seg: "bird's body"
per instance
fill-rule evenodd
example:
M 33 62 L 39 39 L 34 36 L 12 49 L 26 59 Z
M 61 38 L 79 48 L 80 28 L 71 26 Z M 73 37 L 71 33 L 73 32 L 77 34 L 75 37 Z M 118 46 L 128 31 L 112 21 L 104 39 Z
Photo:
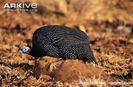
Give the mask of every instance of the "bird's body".
M 47 25 L 49 26 L 44 26 L 40 28 L 34 32 L 32 40 L 32 44 L 31 55 L 35 56 L 36 57 L 43 56 L 47 55 L 47 56 L 63 58 L 63 59 L 72 58 L 76 58 L 84 60 L 91 60 L 96 63 L 95 57 L 94 57 L 89 45 L 89 41 L 87 35 L 83 32 L 77 29 L 72 29 L 64 26 L 54 25 Z

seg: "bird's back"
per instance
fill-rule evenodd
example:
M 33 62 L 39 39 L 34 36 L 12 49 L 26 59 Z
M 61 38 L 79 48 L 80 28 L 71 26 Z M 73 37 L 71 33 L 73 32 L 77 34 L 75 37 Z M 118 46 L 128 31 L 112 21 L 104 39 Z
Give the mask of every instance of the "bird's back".
M 95 61 L 95 59 L 91 50 L 89 46 L 89 41 L 87 35 L 83 32 L 77 29 L 72 29 L 64 26 L 54 25 L 48 25 L 50 26 L 45 26 L 40 28 L 34 32 L 32 40 L 33 49 L 37 50 L 35 51 L 41 53 L 41 54 L 45 54 L 49 56 L 65 58 L 81 58 L 81 59 L 85 58 L 88 59 L 86 60 L 91 59 Z
M 83 43 L 89 43 L 87 35 L 83 32 L 77 29 L 71 29 L 67 27 L 63 26 L 55 25 L 48 25 L 50 26 L 45 26 L 40 28 L 36 31 L 34 32 L 32 40 L 33 40 L 33 45 L 35 45 L 41 43 L 49 44 L 62 45 L 71 45 Z

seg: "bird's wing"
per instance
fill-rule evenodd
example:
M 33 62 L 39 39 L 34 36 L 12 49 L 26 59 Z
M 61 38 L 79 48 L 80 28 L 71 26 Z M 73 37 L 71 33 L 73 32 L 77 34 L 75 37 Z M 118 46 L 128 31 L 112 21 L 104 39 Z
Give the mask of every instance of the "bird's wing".
M 55 40 L 53 43 L 54 45 L 59 46 L 66 46 L 80 44 L 89 44 L 89 41 L 88 40 L 84 40 L 84 41 L 79 38 L 79 37 L 72 35 L 69 35 L 65 36 Z
M 75 36 L 73 35 L 77 36 L 75 37 L 81 40 L 86 41 L 84 40 L 88 41 L 88 36 L 83 32 L 77 29 L 71 29 L 70 31 L 72 32 L 68 34 L 71 35 Z

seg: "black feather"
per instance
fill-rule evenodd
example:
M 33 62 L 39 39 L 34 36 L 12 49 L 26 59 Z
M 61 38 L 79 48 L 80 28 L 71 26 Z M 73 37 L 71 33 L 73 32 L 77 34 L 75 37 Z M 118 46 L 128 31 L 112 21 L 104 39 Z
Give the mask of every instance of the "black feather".
M 32 44 L 31 55 L 36 56 L 34 57 L 46 56 L 46 55 L 54 57 L 59 57 L 64 59 L 69 58 L 76 58 L 84 60 L 91 60 L 97 63 L 94 57 L 89 45 L 89 41 L 87 35 L 83 32 L 77 29 L 72 29 L 64 26 L 56 25 L 47 25 L 49 26 L 44 26 L 38 29 L 34 32 L 32 40 Z

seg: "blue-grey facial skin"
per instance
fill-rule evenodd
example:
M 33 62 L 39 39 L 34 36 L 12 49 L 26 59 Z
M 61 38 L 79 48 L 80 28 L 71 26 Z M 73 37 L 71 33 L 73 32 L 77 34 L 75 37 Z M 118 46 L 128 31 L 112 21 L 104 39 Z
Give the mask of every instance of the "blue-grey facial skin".
M 28 47 L 23 47 L 25 48 L 21 48 L 19 51 L 19 53 L 28 53 L 32 50 Z

